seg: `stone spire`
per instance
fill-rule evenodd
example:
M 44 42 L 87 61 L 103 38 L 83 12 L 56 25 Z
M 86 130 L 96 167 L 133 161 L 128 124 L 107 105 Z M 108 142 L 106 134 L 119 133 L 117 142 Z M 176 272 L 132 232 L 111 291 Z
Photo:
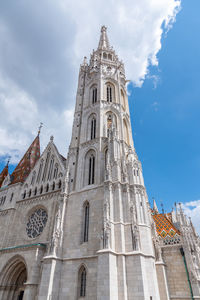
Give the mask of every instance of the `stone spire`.
M 107 28 L 104 26 L 101 27 L 101 32 L 98 48 L 100 50 L 110 50 L 109 39 L 108 41 L 107 32 Z
M 153 210 L 155 213 L 159 213 L 155 199 L 153 197 Z

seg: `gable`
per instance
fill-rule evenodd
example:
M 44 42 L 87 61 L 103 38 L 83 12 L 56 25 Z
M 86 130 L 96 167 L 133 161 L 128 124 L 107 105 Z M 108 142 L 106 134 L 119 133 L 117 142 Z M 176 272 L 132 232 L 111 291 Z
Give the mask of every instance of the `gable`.
M 44 151 L 27 178 L 24 183 L 22 190 L 22 199 L 34 196 L 48 192 L 60 189 L 62 185 L 62 181 L 64 180 L 65 169 L 65 165 L 66 159 L 60 155 L 57 149 L 52 140 L 51 140 Z

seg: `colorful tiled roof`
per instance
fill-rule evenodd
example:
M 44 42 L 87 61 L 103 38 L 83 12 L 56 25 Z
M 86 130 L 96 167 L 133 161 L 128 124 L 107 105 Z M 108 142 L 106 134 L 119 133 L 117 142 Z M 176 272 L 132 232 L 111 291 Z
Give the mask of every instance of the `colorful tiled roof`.
M 25 180 L 28 176 L 31 170 L 32 170 L 40 156 L 40 146 L 39 133 L 32 143 L 17 166 L 11 175 L 12 184 L 20 182 L 24 182 Z
M 0 187 L 1 187 L 3 182 L 5 178 L 8 174 L 8 164 L 7 164 L 2 171 L 0 175 Z
M 175 233 L 176 234 L 180 235 L 180 231 L 175 227 L 171 221 L 171 214 L 152 214 L 152 216 L 154 220 L 156 227 L 157 232 L 160 237 L 164 239 L 167 235 L 171 237 L 174 237 Z

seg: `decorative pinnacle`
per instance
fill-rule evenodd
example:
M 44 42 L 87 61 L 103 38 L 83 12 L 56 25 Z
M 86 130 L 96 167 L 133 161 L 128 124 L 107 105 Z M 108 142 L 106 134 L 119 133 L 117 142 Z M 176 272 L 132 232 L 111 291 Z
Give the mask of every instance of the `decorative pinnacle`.
M 38 129 L 38 137 L 40 134 L 42 126 L 43 128 L 43 123 L 41 122 L 40 121 L 40 125 Z
M 50 141 L 53 142 L 54 138 L 53 134 L 50 138 Z
M 109 50 L 110 48 L 110 47 L 107 35 L 107 30 L 106 26 L 102 26 L 101 29 L 101 33 L 99 42 L 98 49 L 104 49 Z

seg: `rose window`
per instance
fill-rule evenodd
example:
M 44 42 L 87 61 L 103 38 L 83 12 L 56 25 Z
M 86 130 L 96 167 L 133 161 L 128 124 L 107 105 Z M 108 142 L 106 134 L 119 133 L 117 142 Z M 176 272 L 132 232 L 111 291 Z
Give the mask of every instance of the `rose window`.
M 33 238 L 37 237 L 38 236 L 42 233 L 45 226 L 47 222 L 48 217 L 47 213 L 44 209 L 40 208 L 36 210 L 35 211 L 35 212 L 31 214 L 31 215 L 28 220 L 26 228 L 26 230 L 28 237 Z

